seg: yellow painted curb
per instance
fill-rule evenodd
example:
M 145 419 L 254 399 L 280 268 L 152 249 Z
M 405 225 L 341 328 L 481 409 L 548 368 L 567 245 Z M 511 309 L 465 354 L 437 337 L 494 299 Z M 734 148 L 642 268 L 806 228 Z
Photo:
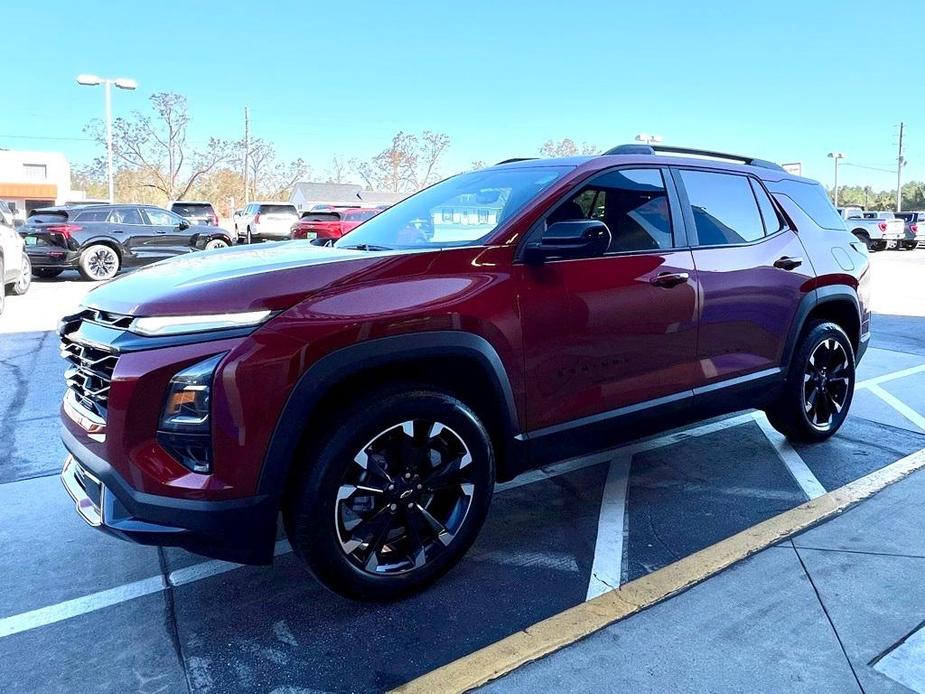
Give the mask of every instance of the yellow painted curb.
M 562 612 L 473 653 L 439 668 L 393 690 L 403 694 L 432 694 L 446 692 L 464 692 L 482 685 L 523 665 L 562 648 L 611 624 L 691 587 L 751 555 L 842 511 L 925 466 L 925 448 L 864 477 L 754 526 L 652 573 Z

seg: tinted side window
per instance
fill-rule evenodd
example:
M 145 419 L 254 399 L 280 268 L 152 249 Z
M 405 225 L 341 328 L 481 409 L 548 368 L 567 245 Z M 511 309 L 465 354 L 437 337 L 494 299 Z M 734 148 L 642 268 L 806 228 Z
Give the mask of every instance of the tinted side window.
M 760 184 L 753 180 L 750 181 L 758 204 L 765 229 L 766 235 L 770 235 L 775 233 L 781 229 L 783 225 L 779 216 L 775 208 L 768 195 Z
M 547 224 L 562 221 L 580 219 L 599 219 L 609 227 L 613 238 L 608 252 L 622 252 L 671 248 L 673 244 L 669 203 L 661 172 L 657 169 L 623 169 L 605 173 L 593 179 L 576 195 L 559 206 L 547 219 Z
M 88 210 L 77 215 L 74 221 L 87 222 L 102 222 L 107 220 L 110 212 L 108 209 L 98 209 L 96 210 Z
M 144 224 L 144 222 L 139 211 L 135 208 L 116 208 L 110 214 L 109 221 L 113 223 L 131 224 L 138 225 Z
M 712 246 L 756 241 L 764 235 L 764 227 L 748 177 L 730 174 L 685 170 L 681 170 L 680 174 L 690 202 L 695 222 L 698 246 Z
M 817 183 L 804 183 L 799 181 L 786 179 L 778 182 L 769 183 L 768 187 L 772 193 L 786 195 L 798 206 L 820 227 L 835 230 L 845 230 L 845 223 L 836 211 L 823 187 Z M 860 211 L 850 210 L 848 219 L 859 215 Z

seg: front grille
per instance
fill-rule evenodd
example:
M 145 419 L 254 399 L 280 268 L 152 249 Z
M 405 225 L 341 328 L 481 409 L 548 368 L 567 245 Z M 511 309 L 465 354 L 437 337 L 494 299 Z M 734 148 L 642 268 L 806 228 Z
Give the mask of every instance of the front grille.
M 61 354 L 70 364 L 65 373 L 65 379 L 69 390 L 78 404 L 87 410 L 101 418 L 106 418 L 112 376 L 119 356 L 102 345 L 91 344 L 80 339 L 78 332 L 80 325 L 84 322 L 119 328 L 127 327 L 132 317 L 88 309 L 64 319 L 61 334 Z

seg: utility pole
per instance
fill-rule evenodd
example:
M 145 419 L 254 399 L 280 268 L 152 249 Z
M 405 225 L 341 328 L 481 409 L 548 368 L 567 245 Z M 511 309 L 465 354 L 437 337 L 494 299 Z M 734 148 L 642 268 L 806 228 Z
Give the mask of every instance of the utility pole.
M 249 159 L 250 137 L 250 131 L 249 110 L 247 106 L 244 107 L 244 166 L 243 178 L 244 180 L 244 204 L 247 205 L 249 201 L 248 180 Z
M 901 193 L 902 179 L 902 169 L 905 163 L 904 156 L 904 123 L 900 121 L 899 128 L 898 148 L 897 167 L 897 180 L 896 203 L 896 212 L 901 211 L 902 191 Z
M 842 152 L 831 152 L 826 155 L 834 160 L 834 176 L 833 199 L 834 205 L 838 208 L 838 171 L 839 161 L 847 156 Z

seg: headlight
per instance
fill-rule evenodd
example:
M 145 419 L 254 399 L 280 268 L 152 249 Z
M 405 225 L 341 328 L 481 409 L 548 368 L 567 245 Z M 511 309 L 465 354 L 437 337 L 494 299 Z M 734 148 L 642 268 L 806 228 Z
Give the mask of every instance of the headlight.
M 194 472 L 208 474 L 212 470 L 211 425 L 210 416 L 212 383 L 215 370 L 225 354 L 223 353 L 197 363 L 177 373 L 171 378 L 156 438 L 161 446 L 179 462 Z
M 135 318 L 129 327 L 130 331 L 141 335 L 155 337 L 233 328 L 250 327 L 257 326 L 266 320 L 272 313 L 268 310 L 237 313 L 177 316 L 159 316 Z

